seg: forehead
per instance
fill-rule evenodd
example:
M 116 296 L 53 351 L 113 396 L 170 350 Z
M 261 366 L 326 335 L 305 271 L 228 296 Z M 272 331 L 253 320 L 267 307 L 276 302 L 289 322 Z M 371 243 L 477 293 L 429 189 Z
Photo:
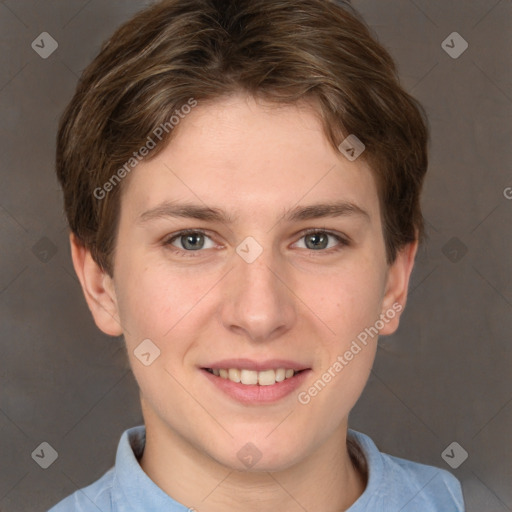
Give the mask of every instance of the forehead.
M 245 95 L 237 95 L 198 105 L 180 121 L 169 144 L 153 159 L 140 163 L 130 176 L 123 197 L 123 208 L 133 215 L 165 201 L 201 202 L 210 206 L 224 208 L 237 217 L 244 214 L 263 216 L 267 213 L 289 209 L 296 205 L 323 202 L 346 201 L 363 207 L 373 216 L 378 216 L 378 196 L 372 172 L 361 157 L 352 163 L 332 147 L 325 135 L 320 118 L 312 104 L 278 105 L 266 103 Z

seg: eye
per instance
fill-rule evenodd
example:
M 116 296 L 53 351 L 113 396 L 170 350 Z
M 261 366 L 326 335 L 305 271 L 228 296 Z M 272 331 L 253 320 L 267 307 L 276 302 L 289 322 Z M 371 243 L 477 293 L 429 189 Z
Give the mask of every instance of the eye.
M 319 251 L 330 252 L 332 251 L 325 251 L 332 249 L 335 251 L 349 245 L 349 243 L 347 239 L 339 234 L 336 234 L 328 231 L 324 231 L 316 229 L 312 229 L 303 233 L 300 240 L 305 240 L 305 247 L 300 247 L 314 251 Z M 334 240 L 334 243 L 329 244 L 330 240 Z
M 204 231 L 198 230 L 187 230 L 172 235 L 163 242 L 165 246 L 170 248 L 174 252 L 180 255 L 193 256 L 198 256 L 202 249 L 212 249 L 216 247 L 215 243 Z M 340 234 L 318 229 L 311 229 L 302 233 L 300 241 L 305 240 L 305 245 L 301 247 L 298 241 L 294 245 L 311 251 L 329 253 L 341 250 L 345 247 L 350 245 L 349 239 Z
M 164 242 L 166 246 L 170 246 L 177 247 L 177 252 L 183 251 L 188 252 L 197 252 L 203 249 L 210 249 L 215 247 L 215 245 L 209 236 L 205 233 L 201 231 L 195 231 L 189 230 L 187 231 L 183 231 L 172 236 Z M 208 239 L 211 243 L 207 243 Z

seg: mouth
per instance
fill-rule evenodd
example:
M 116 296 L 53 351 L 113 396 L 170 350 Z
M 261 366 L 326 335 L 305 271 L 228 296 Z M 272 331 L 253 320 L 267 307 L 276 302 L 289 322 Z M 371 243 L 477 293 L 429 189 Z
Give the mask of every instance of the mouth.
M 207 372 L 217 377 L 228 380 L 232 382 L 248 386 L 254 385 L 263 386 L 271 386 L 292 378 L 306 370 L 297 370 L 290 368 L 269 369 L 260 371 L 246 369 L 232 368 L 202 368 Z
M 268 405 L 278 402 L 288 396 L 292 395 L 295 390 L 305 382 L 312 369 L 291 361 L 277 360 L 258 363 L 248 360 L 227 360 L 208 366 L 199 368 L 208 381 L 213 385 L 213 389 L 219 391 L 221 395 L 226 396 L 246 406 L 261 405 Z

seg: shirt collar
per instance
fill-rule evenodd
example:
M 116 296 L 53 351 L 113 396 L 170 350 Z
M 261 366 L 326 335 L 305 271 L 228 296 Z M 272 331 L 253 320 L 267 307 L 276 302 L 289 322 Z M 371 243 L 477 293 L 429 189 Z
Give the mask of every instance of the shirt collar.
M 145 426 L 141 425 L 126 430 L 122 435 L 117 449 L 115 467 L 115 473 L 112 490 L 113 512 L 132 512 L 144 510 L 166 510 L 166 512 L 189 512 L 190 509 L 178 503 L 157 486 L 142 469 L 138 460 L 142 455 L 145 444 Z
M 348 429 L 347 435 L 356 441 L 363 453 L 366 460 L 368 474 L 366 487 L 362 494 L 352 505 L 346 512 L 363 512 L 367 510 L 367 506 L 372 498 L 377 494 L 380 487 L 384 468 L 384 464 L 381 453 L 370 437 L 354 430 Z

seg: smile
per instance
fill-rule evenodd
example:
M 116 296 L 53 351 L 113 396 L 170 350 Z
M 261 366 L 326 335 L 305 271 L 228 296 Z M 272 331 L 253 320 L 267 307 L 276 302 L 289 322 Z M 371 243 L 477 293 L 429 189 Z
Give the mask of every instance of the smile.
M 212 385 L 213 389 L 241 404 L 254 406 L 275 403 L 293 394 L 306 380 L 312 369 L 295 370 L 290 368 L 283 368 L 254 370 L 233 368 L 206 368 L 202 367 L 201 372 Z
M 240 383 L 246 385 L 252 385 L 267 386 L 274 385 L 285 380 L 293 377 L 301 371 L 299 370 L 280 368 L 275 370 L 271 369 L 261 371 L 257 371 L 246 369 L 238 369 L 234 368 L 224 369 L 216 369 L 206 368 L 205 370 L 214 375 L 223 379 L 227 379 L 235 383 Z

